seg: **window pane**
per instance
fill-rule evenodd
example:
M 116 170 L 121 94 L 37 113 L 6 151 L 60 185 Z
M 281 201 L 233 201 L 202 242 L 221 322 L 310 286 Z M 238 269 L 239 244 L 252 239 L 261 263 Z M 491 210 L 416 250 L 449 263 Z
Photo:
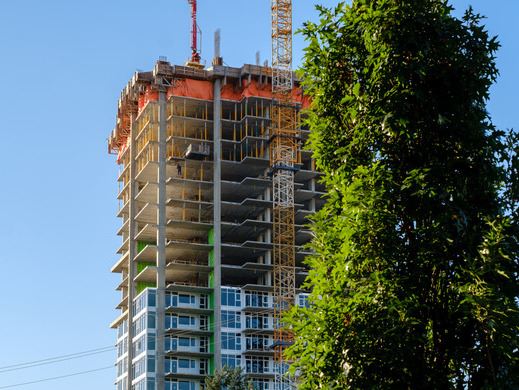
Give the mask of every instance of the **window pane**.
M 148 316 L 148 328 L 154 329 L 155 327 L 155 314 L 153 313 L 149 313 Z

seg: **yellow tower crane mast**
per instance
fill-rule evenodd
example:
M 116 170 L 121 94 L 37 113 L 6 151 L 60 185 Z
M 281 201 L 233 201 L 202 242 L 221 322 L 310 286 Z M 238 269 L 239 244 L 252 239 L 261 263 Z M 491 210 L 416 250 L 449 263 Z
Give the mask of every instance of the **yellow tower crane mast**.
M 283 314 L 295 301 L 295 249 L 294 204 L 294 178 L 297 168 L 299 139 L 298 112 L 292 97 L 293 83 L 292 60 L 292 0 L 271 0 L 272 20 L 272 90 L 273 96 L 271 116 L 270 141 L 270 164 L 272 176 L 273 204 L 273 273 L 274 295 L 274 328 L 275 390 L 286 390 L 292 388 L 291 381 L 287 373 L 288 363 L 284 356 L 284 349 L 292 343 L 292 335 L 284 327 L 282 321 Z

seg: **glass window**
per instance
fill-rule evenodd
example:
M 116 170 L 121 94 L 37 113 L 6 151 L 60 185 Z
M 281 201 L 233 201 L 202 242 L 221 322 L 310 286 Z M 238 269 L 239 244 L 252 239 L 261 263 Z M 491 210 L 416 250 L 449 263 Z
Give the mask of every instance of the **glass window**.
M 122 356 L 127 352 L 128 346 L 128 338 L 122 338 L 117 344 L 117 357 L 121 357 Z
M 146 335 L 143 335 L 133 343 L 134 349 L 133 347 L 134 355 L 136 356 L 143 352 L 144 352 L 146 343 Z
M 155 350 L 155 336 L 150 334 L 148 334 L 147 339 L 147 346 L 148 350 L 152 350 L 151 351 Z
M 221 291 L 221 295 L 222 305 L 226 306 L 241 307 L 241 293 L 239 289 L 229 288 L 222 288 Z
M 165 368 L 165 373 L 176 373 L 177 371 L 177 366 L 178 364 L 177 359 L 171 359 L 167 358 L 164 360 Z
M 268 307 L 268 293 L 262 292 L 250 291 L 246 291 L 245 294 L 245 306 L 252 307 Z
M 187 347 L 191 346 L 191 338 L 187 337 L 179 337 L 178 341 L 178 345 L 183 347 Z
M 148 289 L 148 306 L 155 307 L 156 305 L 156 290 L 150 289 Z
M 254 379 L 253 378 L 252 383 L 254 390 L 269 390 L 269 380 L 265 379 Z
M 148 313 L 148 328 L 153 329 L 155 328 L 155 313 Z
M 165 299 L 166 307 L 174 307 L 178 306 L 178 294 L 174 293 L 166 293 Z
M 241 316 L 240 312 L 222 310 L 221 315 L 221 326 L 223 327 L 239 329 L 241 328 Z
M 298 306 L 300 307 L 304 307 L 308 308 L 309 307 L 308 294 L 300 294 L 298 298 Z
M 178 342 L 178 338 L 174 337 L 165 337 L 165 350 L 168 351 L 176 351 L 177 349 Z
M 232 368 L 239 367 L 240 365 L 241 359 L 240 355 L 234 355 L 222 354 L 222 366 L 227 366 Z
M 166 315 L 165 318 L 165 328 L 168 329 L 174 329 L 178 328 L 178 316 L 174 315 Z
M 145 373 L 145 366 L 146 362 L 145 358 L 142 358 L 132 365 L 132 379 L 134 379 Z
M 251 336 L 247 336 L 246 339 L 246 349 L 249 350 L 268 350 L 270 346 L 270 341 L 268 337 L 267 336 L 257 335 L 253 335 Z
M 128 360 L 127 357 L 126 357 L 121 360 L 117 362 L 117 375 L 118 377 L 122 375 L 127 372 L 127 364 Z
M 209 341 L 208 337 L 201 337 L 200 340 L 200 352 L 206 353 L 207 352 L 208 352 Z
M 118 338 L 122 337 L 127 331 L 128 325 L 128 324 L 127 320 L 124 320 L 118 327 L 117 331 L 118 335 Z
M 146 329 L 147 322 L 149 326 L 149 321 L 148 319 L 151 314 L 149 312 L 147 316 L 146 313 L 142 313 L 144 314 L 142 315 L 133 322 L 133 325 L 134 335 L 137 335 Z M 154 313 L 153 315 L 153 320 L 154 318 Z M 154 328 L 154 323 L 153 326 Z
M 190 316 L 179 316 L 178 319 L 180 325 L 189 326 L 189 325 L 193 325 L 195 324 L 194 317 Z
M 178 384 L 178 390 L 193 390 L 195 389 L 195 385 L 194 382 L 184 381 L 179 381 Z
M 154 356 L 148 356 L 147 365 L 147 371 L 152 373 L 155 372 L 155 360 Z
M 142 293 L 138 296 L 135 299 L 133 303 L 133 308 L 135 315 L 144 309 L 145 309 L 146 305 L 146 292 Z
M 235 333 L 223 332 L 222 333 L 222 349 L 235 350 L 241 350 L 241 338 L 240 334 Z
M 186 294 L 179 294 L 178 299 L 179 303 L 183 304 L 187 304 L 190 305 L 195 304 L 195 296 Z
M 246 357 L 246 372 L 249 373 L 265 373 L 269 372 L 269 362 L 268 358 L 264 357 L 250 356 L 252 357 Z
M 269 319 L 268 315 L 260 314 L 246 314 L 245 319 L 245 327 L 248 329 L 265 329 L 269 328 L 269 322 L 268 324 Z
M 191 360 L 189 359 L 179 359 L 178 362 L 178 367 L 181 368 L 188 369 L 186 368 L 191 368 Z M 194 359 L 193 362 L 194 364 Z
M 132 385 L 132 390 L 146 390 L 146 382 L 144 379 L 139 381 L 136 384 Z

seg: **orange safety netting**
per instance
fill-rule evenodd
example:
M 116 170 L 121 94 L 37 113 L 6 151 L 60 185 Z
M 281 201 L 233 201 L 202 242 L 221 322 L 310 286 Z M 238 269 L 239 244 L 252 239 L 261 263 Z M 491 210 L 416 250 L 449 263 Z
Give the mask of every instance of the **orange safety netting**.
M 117 156 L 117 161 L 116 159 L 117 164 L 120 164 L 121 162 L 122 156 L 127 148 L 128 146 L 128 139 L 129 141 L 128 137 L 123 144 L 119 149 Z
M 145 90 L 145 92 L 140 94 L 139 96 L 138 103 L 138 112 L 140 113 L 147 103 L 151 101 L 158 101 L 159 97 L 159 93 L 156 89 L 152 89 L 150 85 L 148 85 Z
M 250 82 L 243 80 L 241 86 L 237 87 L 232 84 L 227 84 L 222 87 L 221 92 L 221 99 L 226 100 L 239 101 L 244 98 L 257 97 L 272 99 L 272 88 L 270 84 L 260 84 L 254 80 Z M 167 93 L 167 97 L 176 96 L 186 97 L 207 100 L 213 100 L 213 85 L 211 81 L 205 81 L 189 79 L 183 79 L 177 81 L 174 86 L 170 87 Z M 310 107 L 310 98 L 303 94 L 302 88 L 294 88 L 292 92 L 293 101 L 301 104 L 304 109 Z
M 244 98 L 257 97 L 272 99 L 272 88 L 270 84 L 261 84 L 254 80 L 251 81 L 243 80 L 240 86 L 230 83 L 221 87 L 221 99 L 239 102 Z M 182 79 L 176 81 L 174 86 L 168 88 L 167 95 L 168 100 L 172 96 L 176 96 L 193 98 L 205 100 L 213 100 L 213 85 L 212 81 L 206 81 L 190 79 Z M 138 100 L 138 112 L 140 113 L 150 101 L 158 101 L 159 97 L 159 92 L 148 85 L 143 93 L 140 94 Z M 310 97 L 304 94 L 302 88 L 298 87 L 293 89 L 292 94 L 293 102 L 302 104 L 302 108 L 308 108 L 311 103 Z M 127 146 L 128 140 L 126 136 L 119 139 L 118 152 L 118 163 Z M 119 115 L 122 121 L 129 119 L 124 115 Z
M 213 89 L 211 81 L 206 81 L 190 79 L 182 79 L 176 81 L 174 86 L 168 88 L 167 94 L 168 100 L 170 96 L 176 96 L 187 97 L 206 100 L 213 100 Z
M 243 79 L 241 88 L 238 90 L 231 85 L 225 85 L 222 90 L 222 99 L 227 100 L 236 100 L 238 101 L 244 98 L 257 97 L 272 99 L 272 88 L 270 84 L 260 84 L 254 80 L 250 82 Z M 308 108 L 310 105 L 310 98 L 303 94 L 302 88 L 294 88 L 292 91 L 293 102 L 301 104 L 303 108 Z
M 242 99 L 242 92 L 243 92 L 242 88 L 238 88 L 234 85 L 231 83 L 229 83 L 224 85 L 221 89 L 221 97 L 223 100 L 227 100 L 238 101 Z

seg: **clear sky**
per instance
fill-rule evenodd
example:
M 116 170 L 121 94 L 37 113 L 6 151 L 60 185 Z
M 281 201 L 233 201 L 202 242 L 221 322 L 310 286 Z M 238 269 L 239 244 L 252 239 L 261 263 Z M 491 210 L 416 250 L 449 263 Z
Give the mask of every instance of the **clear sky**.
M 121 241 L 116 232 L 120 224 L 116 217 L 117 167 L 114 157 L 107 154 L 106 137 L 114 125 L 117 97 L 135 70 L 150 70 L 158 56 L 167 56 L 172 63 L 183 63 L 189 55 L 189 10 L 186 0 L 155 1 L 117 0 L 72 1 L 68 0 L 8 0 L 0 2 L 0 84 L 4 92 L 0 94 L 0 162 L 2 177 L 0 188 L 0 268 L 2 279 L 0 283 L 0 389 L 8 385 L 105 367 L 115 362 L 113 352 L 5 373 L 5 366 L 114 345 L 115 334 L 108 325 L 118 314 L 114 309 L 120 296 L 114 290 L 120 277 L 109 273 Z M 259 50 L 263 59 L 270 59 L 270 0 L 199 0 L 200 15 L 199 22 L 203 31 L 203 58 L 210 64 L 214 29 L 222 29 L 222 54 L 226 64 L 234 66 L 255 62 L 255 53 Z M 493 90 L 489 108 L 498 126 L 519 128 L 517 105 L 519 49 L 519 0 L 453 0 L 456 8 L 464 8 L 470 3 L 488 18 L 485 22 L 492 33 L 499 35 L 503 46 L 497 55 L 501 76 Z M 103 371 L 20 387 L 25 389 L 86 390 L 111 388 L 115 375 L 114 368 Z M 294 0 L 294 22 L 297 27 L 306 19 L 315 19 L 314 1 Z M 297 65 L 302 55 L 303 39 L 296 35 L 294 51 Z M 321 0 L 320 4 L 333 5 L 337 1 Z

